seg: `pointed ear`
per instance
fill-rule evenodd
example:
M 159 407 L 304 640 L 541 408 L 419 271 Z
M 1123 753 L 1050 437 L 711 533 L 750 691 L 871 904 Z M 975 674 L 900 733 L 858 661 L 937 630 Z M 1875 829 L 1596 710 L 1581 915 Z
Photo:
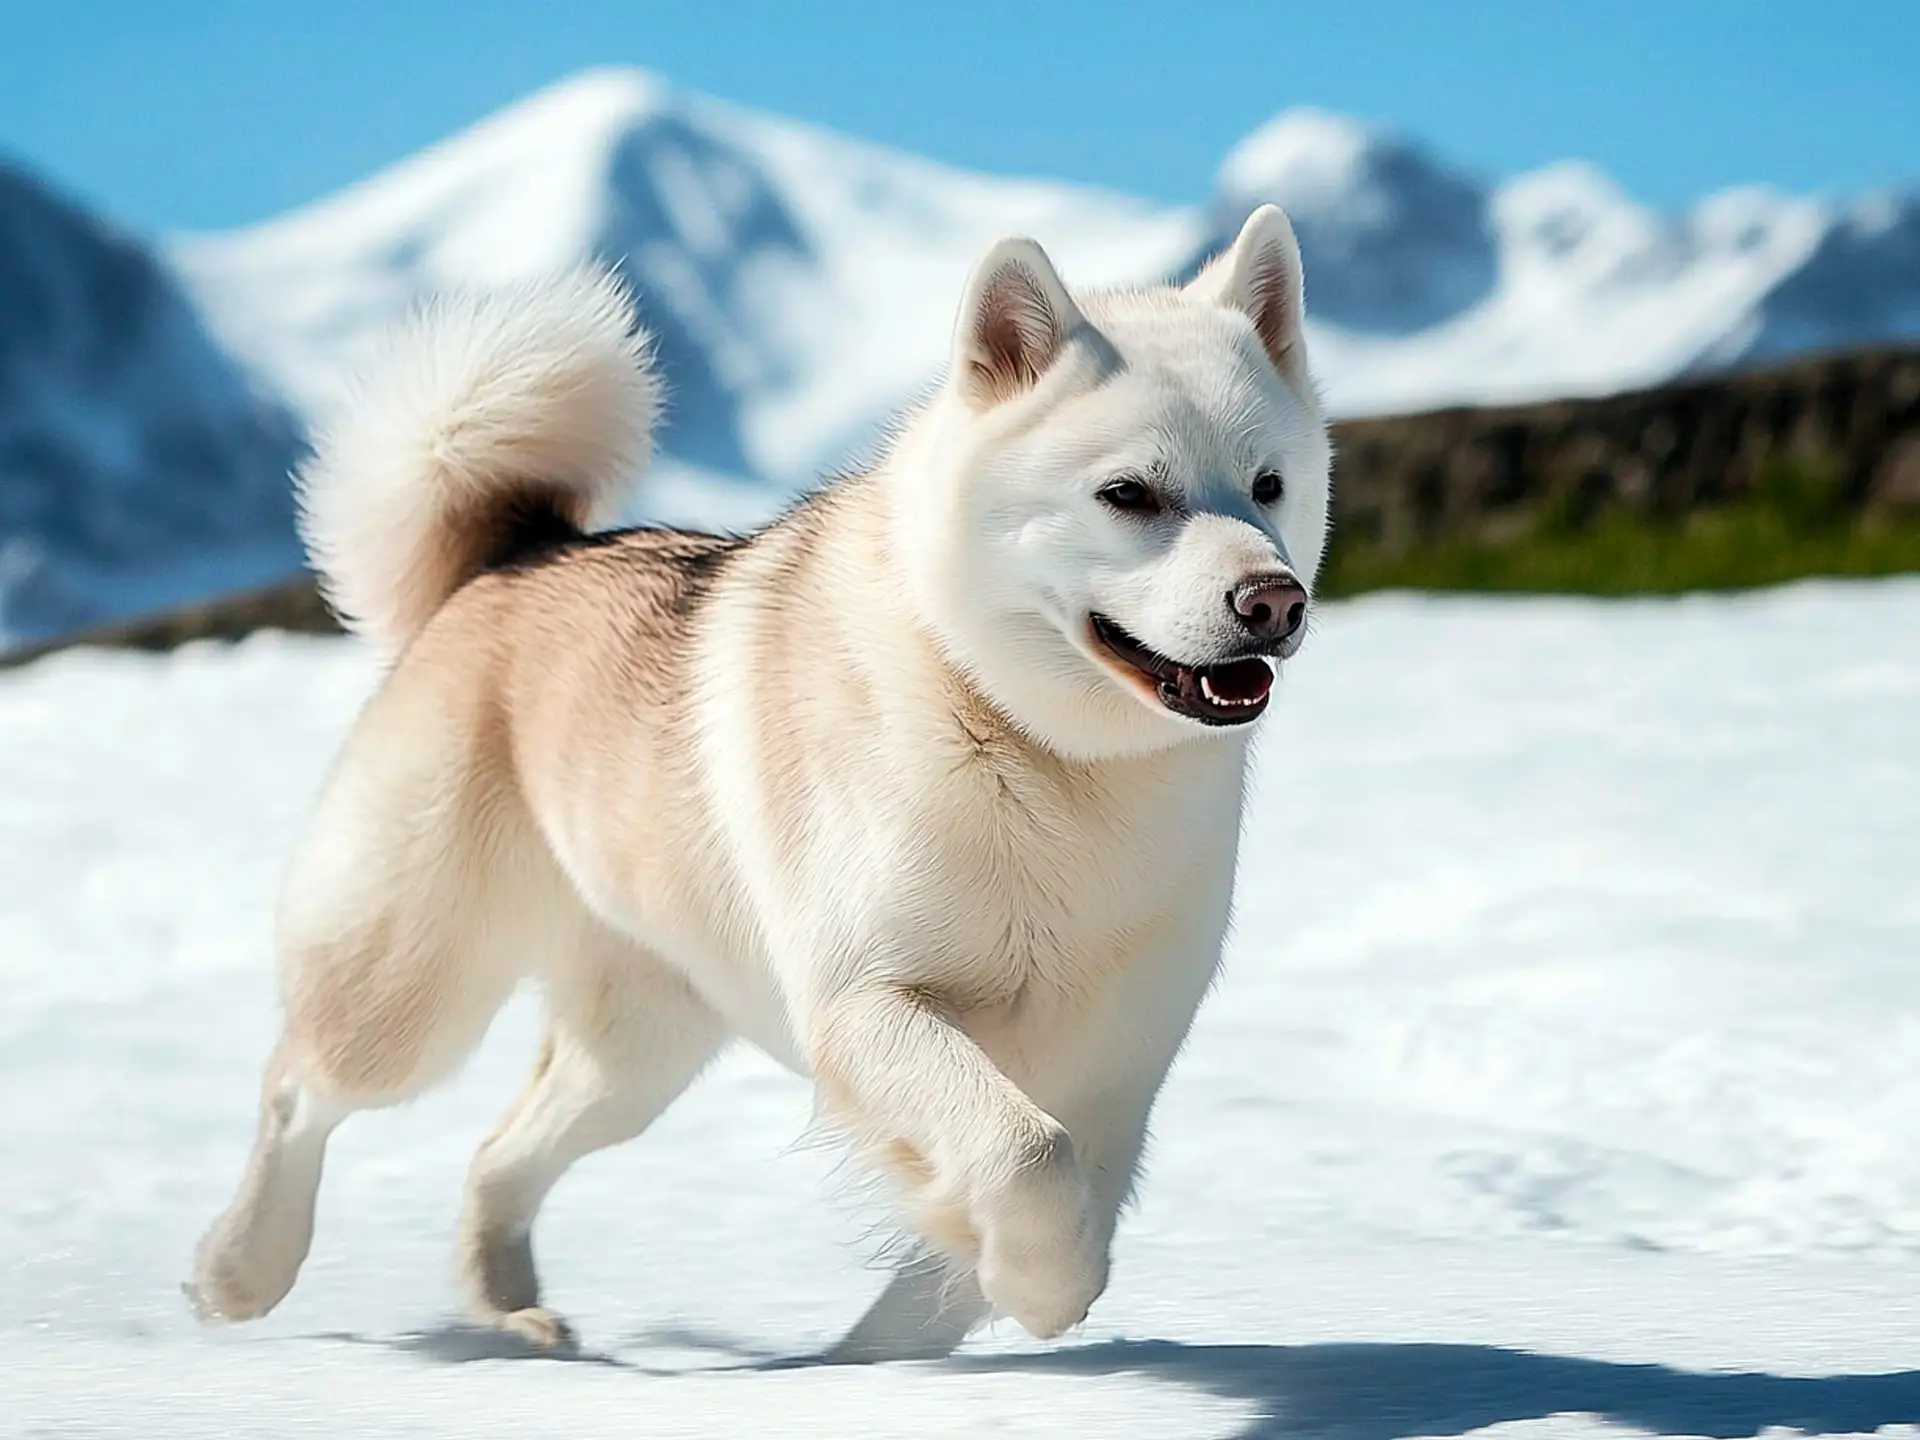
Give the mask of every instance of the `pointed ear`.
M 1213 259 L 1187 287 L 1188 294 L 1242 311 L 1252 322 L 1275 369 L 1298 391 L 1304 392 L 1307 380 L 1303 327 L 1302 266 L 1296 236 L 1283 210 L 1266 203 L 1251 214 L 1231 247 Z
M 1068 337 L 1086 321 L 1044 251 L 1033 239 L 1005 238 L 994 245 L 977 265 L 966 286 L 956 326 L 952 372 L 954 382 L 974 407 L 983 410 L 1032 388 L 1053 363 Z

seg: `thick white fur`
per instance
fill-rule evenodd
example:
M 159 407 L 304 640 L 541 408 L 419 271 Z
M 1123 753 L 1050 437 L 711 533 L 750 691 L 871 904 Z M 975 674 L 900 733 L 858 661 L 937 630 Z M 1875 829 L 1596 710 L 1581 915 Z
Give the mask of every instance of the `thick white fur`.
M 288 1032 L 269 1067 L 255 1152 L 240 1194 L 203 1243 L 192 1292 L 207 1315 L 240 1320 L 272 1308 L 305 1259 L 326 1135 L 350 1110 L 405 1100 L 456 1066 L 523 974 L 547 981 L 553 1030 L 530 1087 L 475 1159 L 461 1241 L 463 1274 L 483 1319 L 545 1343 L 566 1332 L 539 1300 L 528 1234 L 542 1197 L 573 1159 L 643 1129 L 731 1035 L 743 1036 L 815 1083 L 822 1111 L 894 1185 L 923 1248 L 839 1349 L 845 1359 L 945 1353 L 995 1306 L 1041 1337 L 1076 1325 L 1106 1285 L 1113 1228 L 1134 1182 L 1155 1097 L 1215 971 L 1229 920 L 1250 729 L 1210 729 L 1169 710 L 1089 638 L 1095 610 L 1162 653 L 1199 665 L 1236 654 L 1235 585 L 1279 573 L 1310 586 L 1325 542 L 1330 456 L 1325 422 L 1305 380 L 1297 250 L 1284 217 L 1269 209 L 1189 288 L 1073 295 L 1032 240 L 995 245 L 962 294 L 950 375 L 878 467 L 709 566 L 709 589 L 652 599 L 643 537 L 473 581 L 433 612 L 488 525 L 458 497 L 557 475 L 574 497 L 604 499 L 631 468 L 654 397 L 614 289 L 579 277 L 496 308 L 442 309 L 309 481 L 315 540 L 342 601 L 389 646 L 425 625 L 363 716 L 291 871 L 280 932 Z M 1153 516 L 1116 514 L 1099 491 L 1126 473 L 1151 475 L 1166 504 Z M 1248 487 L 1267 470 L 1286 477 L 1285 498 L 1256 504 Z
M 605 523 L 648 460 L 660 395 L 626 284 L 605 269 L 584 267 L 502 292 L 439 297 L 393 331 L 317 439 L 314 457 L 296 478 L 302 534 L 329 601 L 352 628 L 395 653 L 485 561 L 483 525 L 502 492 L 537 486 L 564 516 L 582 529 Z

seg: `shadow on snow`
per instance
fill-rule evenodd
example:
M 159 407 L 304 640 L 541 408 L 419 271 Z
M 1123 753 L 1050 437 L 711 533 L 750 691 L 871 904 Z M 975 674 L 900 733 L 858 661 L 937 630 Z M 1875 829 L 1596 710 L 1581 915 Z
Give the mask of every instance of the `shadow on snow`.
M 1147 1376 L 1250 1405 L 1257 1417 L 1238 1440 L 1400 1440 L 1409 1436 L 1461 1435 L 1486 1427 L 1573 1413 L 1653 1432 L 1745 1440 L 1771 1430 L 1868 1433 L 1900 1423 L 1920 1423 L 1920 1371 L 1799 1377 L 1756 1372 L 1695 1372 L 1654 1364 L 1626 1364 L 1468 1344 L 1193 1345 L 1161 1341 L 1118 1341 L 1032 1353 L 967 1356 L 915 1365 L 934 1371 Z M 725 1366 L 654 1370 L 614 1354 L 593 1351 L 541 1352 L 510 1334 L 464 1325 L 383 1338 L 338 1334 L 321 1338 L 384 1346 L 440 1363 L 539 1358 L 618 1366 L 642 1374 L 714 1373 L 714 1368 L 762 1373 L 821 1364 L 817 1359 L 773 1356 L 729 1338 L 705 1332 L 652 1332 L 633 1343 L 727 1356 Z

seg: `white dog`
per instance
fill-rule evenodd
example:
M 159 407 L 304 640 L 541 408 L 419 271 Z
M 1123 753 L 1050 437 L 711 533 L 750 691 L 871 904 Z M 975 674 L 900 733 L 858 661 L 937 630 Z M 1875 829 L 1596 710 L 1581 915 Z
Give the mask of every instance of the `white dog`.
M 266 1072 L 258 1138 L 237 1198 L 202 1243 L 190 1295 L 209 1319 L 255 1318 L 287 1294 L 307 1253 L 328 1133 L 351 1111 L 401 1102 L 454 1071 L 523 977 L 545 983 L 551 1028 L 529 1085 L 473 1161 L 461 1235 L 461 1271 L 481 1318 L 545 1345 L 567 1341 L 565 1322 L 541 1305 L 529 1234 L 542 1199 L 574 1160 L 640 1133 L 736 1035 L 814 1081 L 819 1109 L 893 1185 L 921 1249 L 839 1348 L 843 1359 L 947 1353 L 996 1307 L 1042 1338 L 1077 1324 L 1107 1284 L 1109 1245 L 1138 1166 L 1150 1108 L 1219 962 L 1235 869 L 1249 735 L 1304 627 L 1328 519 L 1330 440 L 1306 373 L 1299 252 L 1285 216 L 1268 206 L 1186 287 L 1071 294 L 1033 241 L 1003 240 L 982 259 L 963 292 L 949 374 L 870 472 L 837 482 L 752 538 L 593 529 L 646 459 L 657 394 L 624 289 L 591 269 L 493 298 L 442 303 L 405 328 L 302 479 L 307 538 L 336 608 L 395 661 L 357 723 L 291 868 L 278 921 L 286 1029 Z

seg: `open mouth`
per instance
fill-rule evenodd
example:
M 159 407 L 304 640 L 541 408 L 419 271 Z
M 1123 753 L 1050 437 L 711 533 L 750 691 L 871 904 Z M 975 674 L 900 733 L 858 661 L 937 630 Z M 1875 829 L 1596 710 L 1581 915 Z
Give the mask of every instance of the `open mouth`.
M 1088 618 L 1096 645 L 1133 676 L 1142 680 L 1164 708 L 1205 724 L 1221 726 L 1244 724 L 1258 717 L 1267 707 L 1275 675 L 1267 660 L 1252 656 L 1198 665 L 1183 664 L 1152 650 L 1105 616 L 1095 613 Z

